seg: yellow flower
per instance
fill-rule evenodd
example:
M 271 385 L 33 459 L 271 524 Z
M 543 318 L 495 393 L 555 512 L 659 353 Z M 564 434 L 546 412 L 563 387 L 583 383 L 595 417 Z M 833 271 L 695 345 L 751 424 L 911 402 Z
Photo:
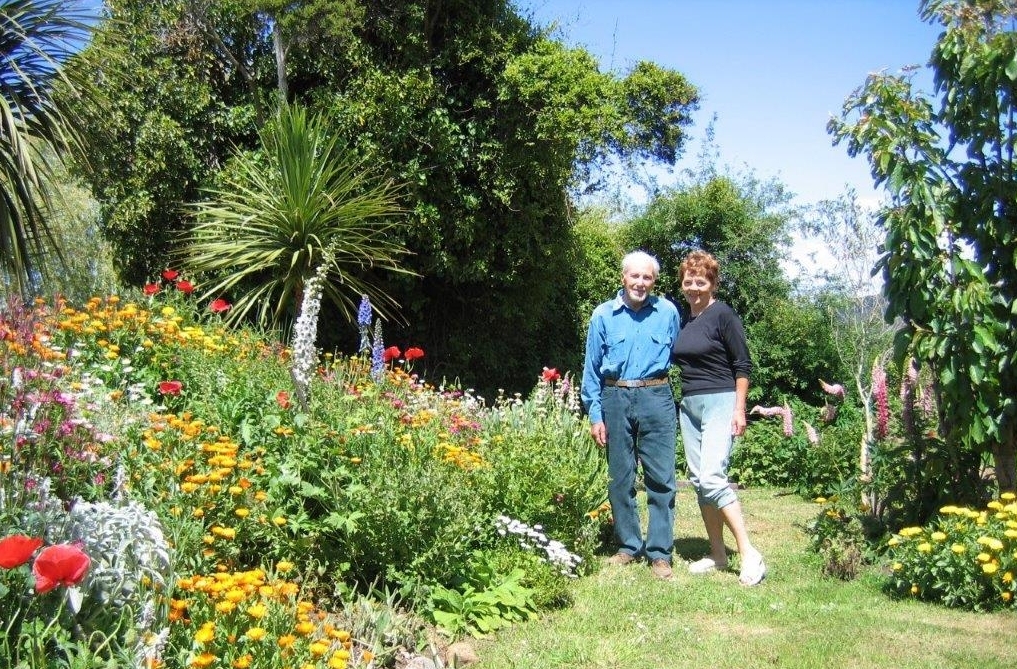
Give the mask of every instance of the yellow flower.
M 923 531 L 922 527 L 908 527 L 902 528 L 899 532 L 900 535 L 907 538 L 921 534 Z
M 917 584 L 912 584 L 910 591 L 912 595 L 916 595 L 919 593 L 919 589 Z
M 272 517 L 272 521 L 275 525 L 280 527 L 285 525 L 287 523 L 287 519 L 282 516 L 277 516 L 273 518 Z
M 927 553 L 931 552 L 932 548 L 931 544 L 927 542 L 923 542 L 917 546 L 917 550 L 922 553 Z
M 277 563 L 276 567 L 276 571 L 280 573 L 286 573 L 290 571 L 294 568 L 294 563 L 284 560 Z
M 267 634 L 267 630 L 263 628 L 257 627 L 253 627 L 248 629 L 245 635 L 248 638 L 253 641 L 259 641 L 263 639 Z
M 228 491 L 230 494 L 235 496 L 243 494 L 244 490 L 241 486 L 237 485 L 228 487 Z
M 264 604 L 260 603 L 256 603 L 247 609 L 247 614 L 256 619 L 260 619 L 267 615 L 267 608 Z
M 936 541 L 945 541 L 947 537 L 945 533 L 939 531 L 932 533 L 931 538 Z
M 236 604 L 232 601 L 227 600 L 223 600 L 216 603 L 215 610 L 220 613 L 227 614 L 231 612 L 236 609 Z
M 818 504 L 825 504 L 828 500 L 824 497 L 818 497 L 816 498 L 815 498 L 814 502 Z
M 1017 495 L 1011 492 L 1006 492 L 1000 495 L 1000 500 L 1011 501 L 1017 500 Z
M 214 654 L 205 652 L 198 655 L 191 660 L 190 666 L 197 667 L 207 667 L 214 663 L 217 658 Z
M 956 543 L 951 546 L 951 550 L 956 554 L 961 554 L 966 552 L 966 546 L 962 544 Z
M 250 514 L 250 510 L 246 508 L 240 507 L 242 508 L 237 508 L 233 513 L 240 518 L 246 518 Z
M 888 540 L 888 546 L 896 546 L 900 544 L 900 540 L 895 535 Z
M 1012 593 L 1008 592 L 1003 592 L 1002 594 L 1001 592 L 1001 597 L 1004 602 L 1008 602 L 1011 601 L 1012 597 Z
M 296 641 L 296 636 L 290 634 L 279 636 L 278 645 L 282 648 L 287 648 L 293 645 Z
M 982 565 L 982 569 L 983 573 L 990 575 L 995 573 L 998 569 L 998 565 L 994 562 L 990 562 Z
M 314 624 L 310 622 L 306 621 L 302 621 L 295 626 L 295 631 L 302 636 L 306 636 L 310 634 L 314 631 Z
M 991 556 L 987 553 L 982 552 L 977 555 L 976 558 L 979 562 L 985 563 L 991 560 Z
M 1003 574 L 1002 581 L 1005 583 L 1009 583 L 1013 582 L 1014 576 L 1012 572 L 1008 571 Z
M 205 624 L 207 625 L 199 629 L 194 635 L 194 639 L 197 643 L 204 644 L 213 640 L 215 635 L 214 625 Z
M 246 669 L 250 667 L 253 661 L 253 656 L 250 654 L 246 654 L 233 661 L 232 666 L 236 669 Z
M 324 641 L 318 640 L 311 644 L 308 649 L 312 656 L 317 657 L 321 657 L 328 651 L 330 644 Z
M 339 653 L 335 653 L 329 660 L 328 665 L 329 669 L 345 669 L 347 666 L 347 660 L 339 655 Z
M 903 564 L 899 562 L 895 562 L 892 566 L 892 570 L 896 572 L 896 571 L 900 571 L 903 567 Z

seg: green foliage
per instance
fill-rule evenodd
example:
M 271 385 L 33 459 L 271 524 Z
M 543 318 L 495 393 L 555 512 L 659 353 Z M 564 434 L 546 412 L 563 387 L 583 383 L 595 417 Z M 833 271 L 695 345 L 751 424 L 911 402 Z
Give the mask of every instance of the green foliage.
M 805 528 L 810 540 L 810 547 L 823 558 L 822 570 L 825 575 L 844 580 L 851 580 L 858 576 L 860 569 L 868 560 L 868 538 L 858 509 L 845 504 L 840 498 L 835 496 L 830 498 L 818 497 L 815 502 L 822 505 L 818 515 L 806 524 Z
M 1016 15 L 1012 3 L 992 0 L 979 4 L 976 12 L 963 0 L 926 0 L 920 5 L 923 19 L 940 23 L 945 28 L 930 57 L 937 100 L 912 90 L 911 73 L 896 76 L 876 72 L 845 101 L 842 116 L 828 124 L 836 142 L 847 141 L 849 155 L 865 154 L 876 184 L 886 187 L 890 200 L 877 217 L 885 233 L 879 265 L 886 281 L 887 318 L 902 318 L 907 325 L 896 338 L 899 361 L 910 355 L 933 369 L 946 422 L 944 433 L 947 443 L 993 452 L 1000 489 L 1011 490 L 1017 485 L 1017 403 L 1017 366 L 1013 303 L 1017 293 L 1017 230 L 1012 213 L 1017 194 L 1011 150 L 1014 140 L 1015 91 L 1017 36 L 1011 28 Z
M 1017 531 L 1014 527 L 1017 510 L 1013 493 L 1005 493 L 982 510 L 948 505 L 926 526 L 912 526 L 903 528 L 889 540 L 887 557 L 892 563 L 887 589 L 900 596 L 939 602 L 952 607 L 987 610 L 1013 606 L 1017 588 Z
M 350 321 L 362 295 L 369 295 L 384 314 L 393 301 L 361 277 L 366 267 L 403 273 L 398 260 L 406 251 L 391 239 L 396 227 L 393 218 L 401 212 L 397 201 L 399 188 L 389 181 L 372 178 L 364 161 L 339 145 L 326 116 L 309 116 L 300 106 L 283 106 L 270 125 L 260 133 L 262 156 L 242 154 L 233 157 L 235 162 L 218 187 L 206 193 L 211 199 L 195 204 L 196 221 L 179 256 L 183 267 L 210 276 L 204 297 L 227 297 L 234 303 L 226 319 L 233 324 L 251 316 L 260 326 L 278 326 L 290 317 L 312 271 L 325 261 L 334 280 L 326 281 L 324 295 Z
M 71 152 L 80 152 L 76 125 L 66 103 L 66 96 L 88 96 L 86 83 L 64 66 L 91 32 L 88 23 L 91 16 L 76 0 L 28 0 L 20 2 L 6 2 L 0 8 L 0 167 L 0 282 L 6 294 L 17 293 L 27 297 L 38 291 L 39 271 L 49 268 L 43 260 L 47 252 L 59 254 L 47 219 L 50 209 L 48 183 L 54 174 L 52 164 Z
M 468 567 L 469 578 L 459 591 L 439 586 L 432 589 L 425 611 L 437 625 L 453 637 L 468 633 L 476 637 L 486 636 L 505 626 L 535 618 L 536 608 L 532 598 L 534 592 L 520 584 L 526 573 L 521 569 L 515 569 L 506 574 L 499 573 L 488 564 L 484 555 L 476 554 Z

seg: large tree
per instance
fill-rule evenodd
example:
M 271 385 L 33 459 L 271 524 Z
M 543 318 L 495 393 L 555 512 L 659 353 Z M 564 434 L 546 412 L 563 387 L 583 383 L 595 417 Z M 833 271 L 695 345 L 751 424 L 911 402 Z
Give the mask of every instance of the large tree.
M 890 199 L 877 217 L 885 233 L 880 262 L 888 297 L 887 319 L 903 318 L 897 349 L 901 358 L 910 354 L 936 373 L 946 443 L 962 444 L 993 453 L 999 488 L 1012 491 L 1015 486 L 1015 445 L 1017 441 L 1017 241 L 1017 172 L 1013 156 L 1017 133 L 1017 4 L 1010 0 L 926 0 L 920 4 L 922 18 L 945 27 L 928 61 L 934 77 L 933 98 L 913 88 L 913 71 L 898 75 L 874 73 L 845 103 L 842 115 L 829 123 L 836 142 L 846 141 L 849 153 L 867 156 L 875 183 L 884 187 Z
M 112 20 L 103 25 L 100 40 L 122 45 L 118 62 L 94 70 L 116 94 L 117 105 L 90 120 L 90 128 L 105 124 L 116 127 L 118 140 L 95 146 L 102 168 L 92 180 L 103 204 L 106 228 L 119 242 L 127 279 L 138 284 L 158 270 L 188 224 L 181 205 L 198 199 L 201 186 L 213 184 L 232 146 L 255 147 L 259 122 L 284 90 L 289 99 L 331 114 L 335 134 L 359 156 L 407 187 L 408 222 L 396 240 L 411 251 L 404 264 L 420 278 L 383 273 L 367 276 L 401 304 L 401 319 L 385 326 L 391 344 L 425 346 L 430 377 L 453 376 L 484 390 L 528 388 L 543 365 L 554 366 L 582 344 L 575 335 L 574 269 L 560 262 L 573 249 L 568 191 L 609 158 L 674 162 L 680 154 L 697 99 L 695 90 L 679 73 L 642 62 L 623 74 L 604 72 L 585 50 L 568 48 L 544 35 L 505 0 L 419 0 L 406 2 L 314 0 L 279 2 L 248 0 L 121 0 L 109 3 Z M 327 25 L 314 18 L 325 7 L 338 8 Z

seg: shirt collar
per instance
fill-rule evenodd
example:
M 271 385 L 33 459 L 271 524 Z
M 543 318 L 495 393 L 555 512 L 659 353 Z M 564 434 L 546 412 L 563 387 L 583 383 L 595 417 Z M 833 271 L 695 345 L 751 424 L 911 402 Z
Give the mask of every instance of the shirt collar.
M 623 298 L 624 293 L 624 289 L 620 289 L 617 294 L 612 305 L 615 313 L 627 307 Z M 658 295 L 652 294 L 647 297 L 645 306 L 647 306 L 652 309 L 655 309 L 658 299 Z

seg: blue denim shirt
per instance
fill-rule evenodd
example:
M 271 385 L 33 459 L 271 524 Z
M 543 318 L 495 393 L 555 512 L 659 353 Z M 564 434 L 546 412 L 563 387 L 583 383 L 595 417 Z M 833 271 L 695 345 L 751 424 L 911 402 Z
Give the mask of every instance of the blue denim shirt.
M 679 333 L 680 323 L 677 307 L 669 301 L 654 295 L 649 296 L 643 307 L 636 313 L 626 306 L 620 290 L 615 298 L 599 305 L 593 312 L 588 332 L 581 395 L 592 424 L 603 421 L 601 398 L 605 378 L 629 380 L 665 377 L 669 368 L 671 348 Z

